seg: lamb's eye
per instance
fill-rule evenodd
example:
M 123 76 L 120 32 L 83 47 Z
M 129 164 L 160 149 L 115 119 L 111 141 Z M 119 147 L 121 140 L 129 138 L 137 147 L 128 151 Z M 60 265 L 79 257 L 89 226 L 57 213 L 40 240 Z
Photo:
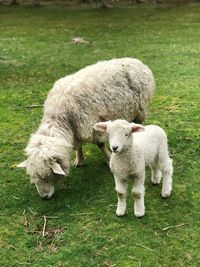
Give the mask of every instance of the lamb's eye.
M 127 134 L 124 135 L 127 136 L 128 136 L 128 132 Z

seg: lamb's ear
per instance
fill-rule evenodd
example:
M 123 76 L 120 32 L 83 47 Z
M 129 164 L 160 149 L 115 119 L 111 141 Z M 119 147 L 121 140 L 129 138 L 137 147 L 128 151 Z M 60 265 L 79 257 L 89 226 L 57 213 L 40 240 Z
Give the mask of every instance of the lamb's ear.
M 53 162 L 51 166 L 52 170 L 55 174 L 66 175 L 66 174 L 61 167 L 59 163 L 55 162 Z
M 105 121 L 107 122 L 101 122 L 94 124 L 93 128 L 97 131 L 105 132 L 109 123 L 111 122 L 109 121 Z
M 27 160 L 26 160 L 22 162 L 17 165 L 18 168 L 26 168 L 27 164 Z
M 145 131 L 145 127 L 140 124 L 131 123 L 132 132 L 134 133 L 135 132 L 140 132 Z

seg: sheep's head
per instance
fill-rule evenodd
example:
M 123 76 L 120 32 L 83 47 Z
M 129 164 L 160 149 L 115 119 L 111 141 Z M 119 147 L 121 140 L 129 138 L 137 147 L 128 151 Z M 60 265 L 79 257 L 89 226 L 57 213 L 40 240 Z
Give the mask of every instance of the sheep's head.
M 107 133 L 109 137 L 109 142 L 111 151 L 115 153 L 119 153 L 125 150 L 132 145 L 132 133 L 142 131 L 144 131 L 144 127 L 142 125 L 133 123 L 129 123 L 125 120 L 116 120 L 114 121 L 100 122 L 95 124 L 94 127 L 95 130 L 103 132 L 107 132 Z
M 59 178 L 68 174 L 69 170 L 69 161 L 70 157 L 67 157 L 67 152 L 66 143 L 62 143 L 63 141 L 58 138 L 54 137 L 49 137 L 37 135 L 33 135 L 30 140 L 29 144 L 26 149 L 26 153 L 28 157 L 25 161 L 19 164 L 17 167 L 26 168 L 27 173 L 30 177 L 30 182 L 35 184 L 37 190 L 41 198 L 47 198 L 47 199 L 52 197 L 54 193 L 54 186 L 55 182 L 59 180 Z M 71 153 L 71 148 L 69 148 L 69 149 Z

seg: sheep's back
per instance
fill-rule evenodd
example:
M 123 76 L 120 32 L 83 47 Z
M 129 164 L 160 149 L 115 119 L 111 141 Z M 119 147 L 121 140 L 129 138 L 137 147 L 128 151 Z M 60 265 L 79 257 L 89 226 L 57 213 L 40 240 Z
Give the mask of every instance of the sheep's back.
M 49 94 L 45 103 L 45 114 L 52 114 L 65 117 L 65 119 L 73 121 L 73 125 L 80 140 L 92 141 L 93 135 L 93 131 L 92 126 L 99 121 L 114 120 L 120 118 L 130 121 L 136 117 L 139 110 L 145 108 L 154 90 L 154 79 L 151 70 L 139 60 L 128 58 L 122 59 L 115 59 L 108 61 L 103 61 L 93 65 L 86 67 L 78 72 L 60 79 L 56 82 Z

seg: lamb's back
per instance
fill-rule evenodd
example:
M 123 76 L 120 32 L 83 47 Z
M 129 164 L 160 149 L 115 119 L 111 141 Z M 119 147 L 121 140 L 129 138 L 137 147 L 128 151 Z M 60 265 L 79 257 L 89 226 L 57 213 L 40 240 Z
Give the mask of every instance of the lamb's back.
M 154 160 L 158 153 L 160 146 L 164 144 L 165 146 L 167 143 L 167 138 L 166 134 L 162 128 L 156 125 L 147 125 L 149 126 L 145 126 L 145 131 L 136 133 L 133 134 L 134 146 L 137 151 L 139 151 L 139 155 L 142 151 L 142 155 L 144 155 L 146 164 L 147 165 Z

